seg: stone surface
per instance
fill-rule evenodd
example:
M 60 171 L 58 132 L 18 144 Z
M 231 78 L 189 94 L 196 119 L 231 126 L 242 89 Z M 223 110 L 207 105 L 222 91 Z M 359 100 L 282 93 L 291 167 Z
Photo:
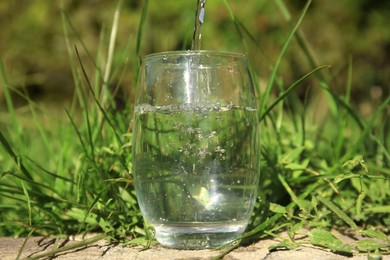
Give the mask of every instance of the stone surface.
M 146 260 L 156 259 L 160 260 L 183 259 L 212 259 L 218 257 L 222 251 L 208 250 L 198 250 L 194 251 L 188 250 L 178 250 L 165 248 L 157 244 L 146 250 L 139 246 L 133 247 L 124 247 L 120 245 L 109 245 L 105 240 L 101 240 L 88 246 L 64 252 L 57 255 L 55 259 L 61 260 L 66 259 L 83 259 L 87 260 L 98 259 L 108 260 L 133 259 Z M 245 260 L 258 259 L 270 260 L 279 259 L 297 260 L 312 259 L 326 259 L 333 260 L 351 259 L 355 260 L 360 259 L 368 259 L 365 255 L 349 257 L 334 254 L 328 250 L 310 245 L 302 246 L 295 250 L 279 250 L 270 252 L 267 247 L 277 244 L 287 234 L 281 234 L 279 239 L 268 239 L 262 240 L 247 246 L 240 246 L 225 256 L 223 259 L 230 260 L 241 259 Z M 46 252 L 48 252 L 53 248 L 67 246 L 77 242 L 81 239 L 61 240 L 35 237 L 28 239 L 20 256 L 21 260 L 28 257 L 36 257 Z M 25 239 L 21 238 L 0 238 L 0 260 L 16 259 L 24 243 Z M 352 239 L 338 234 L 339 238 L 348 243 Z M 384 259 L 390 259 L 389 255 L 381 258 Z

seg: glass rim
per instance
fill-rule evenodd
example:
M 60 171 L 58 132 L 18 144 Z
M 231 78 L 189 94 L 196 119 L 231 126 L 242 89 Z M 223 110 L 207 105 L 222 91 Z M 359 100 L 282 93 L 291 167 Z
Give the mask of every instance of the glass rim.
M 166 51 L 153 53 L 146 55 L 145 55 L 143 60 L 148 60 L 165 56 L 168 57 L 177 56 L 175 57 L 184 56 L 204 56 L 208 55 L 218 57 L 223 57 L 239 59 L 246 59 L 246 55 L 242 53 L 232 52 L 228 51 L 214 50 L 195 50 L 197 51 L 191 50 L 177 50 L 173 51 Z

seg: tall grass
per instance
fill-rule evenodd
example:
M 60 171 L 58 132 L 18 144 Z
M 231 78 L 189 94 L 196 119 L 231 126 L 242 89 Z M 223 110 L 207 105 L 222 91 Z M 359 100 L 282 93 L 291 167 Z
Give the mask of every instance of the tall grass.
M 12 124 L 1 126 L 0 135 L 1 151 L 0 159 L 1 163 L 0 204 L 2 217 L 0 232 L 0 236 L 53 235 L 66 235 L 98 231 L 115 240 L 127 239 L 145 235 L 142 217 L 138 208 L 132 186 L 131 167 L 131 135 L 128 131 L 132 108 L 130 103 L 124 108 L 118 108 L 117 98 L 123 93 L 117 91 L 122 83 L 121 75 L 129 64 L 112 64 L 115 44 L 115 32 L 121 6 L 119 2 L 113 23 L 111 36 L 108 46 L 107 58 L 104 64 L 98 64 L 93 60 L 81 38 L 72 46 L 69 34 L 77 32 L 63 11 L 62 16 L 66 42 L 76 90 L 73 101 L 66 110 L 66 116 L 62 118 L 52 118 L 49 113 L 42 111 L 23 93 L 18 93 L 29 102 L 31 109 L 30 113 L 34 118 L 34 127 L 26 128 L 23 121 L 17 114 L 9 93 L 18 91 L 7 83 L 6 72 L 0 67 L 3 84 L 7 99 L 8 117 Z M 80 51 L 85 52 L 94 66 L 95 82 L 92 82 L 81 60 Z M 45 126 L 42 122 L 46 117 L 50 117 L 50 124 Z M 98 58 L 105 55 L 97 53 Z M 102 53 L 106 48 L 99 48 Z
M 309 45 L 299 27 L 312 1 L 307 2 L 299 18 L 295 20 L 289 13 L 283 1 L 274 1 L 292 28 L 275 62 L 270 62 L 268 83 L 264 91 L 260 93 L 261 147 L 261 177 L 258 201 L 250 224 L 246 233 L 225 250 L 224 254 L 240 245 L 269 236 L 277 236 L 278 232 L 286 230 L 291 237 L 269 249 L 274 250 L 281 248 L 293 249 L 301 245 L 293 236 L 305 227 L 310 229 L 308 236 L 310 243 L 325 247 L 335 252 L 349 254 L 361 252 L 389 254 L 390 210 L 388 203 L 390 196 L 390 130 L 389 111 L 390 97 L 386 98 L 368 120 L 359 114 L 350 99 L 351 93 L 350 80 L 354 75 L 351 61 L 345 97 L 338 96 L 331 91 L 323 72 L 330 67 L 326 65 L 318 66 Z M 119 0 L 115 15 L 108 44 L 101 41 L 99 50 L 94 59 L 67 15 L 62 11 L 62 23 L 76 90 L 73 102 L 69 105 L 63 118 L 53 118 L 25 95 L 8 84 L 6 71 L 0 62 L 0 74 L 5 96 L 9 124 L 0 125 L 0 236 L 64 236 L 97 232 L 101 234 L 75 247 L 104 238 L 130 245 L 149 244 L 153 239 L 137 205 L 132 179 L 131 166 L 131 132 L 129 128 L 133 108 L 130 100 L 123 108 L 118 102 L 124 73 L 128 70 L 138 71 L 142 36 L 147 13 L 148 1 L 144 1 L 136 43 L 136 49 L 130 59 L 114 60 L 116 29 L 120 26 L 118 17 L 123 4 Z M 293 40 L 297 42 L 313 69 L 289 86 L 284 86 L 280 65 Z M 308 77 L 317 79 L 318 87 L 322 89 L 332 112 L 319 121 L 313 108 L 317 101 L 307 89 L 305 98 L 299 97 L 295 90 L 304 87 Z M 266 54 L 229 6 L 228 1 L 223 0 L 245 48 L 249 48 L 248 42 L 254 43 L 263 58 Z M 27 129 L 12 102 L 10 92 L 14 92 L 27 99 L 34 126 Z M 348 245 L 341 242 L 328 231 L 333 228 L 365 236 L 367 238 Z M 70 39 L 70 33 L 77 35 L 77 42 L 73 46 Z M 61 248 L 42 256 L 52 255 L 71 248 Z M 85 63 L 94 65 L 92 71 L 86 69 Z M 261 77 L 253 70 L 256 84 Z M 80 52 L 87 53 L 88 60 L 83 60 Z M 128 45 L 122 48 L 122 53 L 129 53 Z M 42 123 L 48 117 L 50 124 Z

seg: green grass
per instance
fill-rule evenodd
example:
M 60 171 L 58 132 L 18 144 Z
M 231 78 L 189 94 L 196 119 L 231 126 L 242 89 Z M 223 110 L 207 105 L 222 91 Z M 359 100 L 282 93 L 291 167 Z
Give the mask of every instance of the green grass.
M 224 254 L 240 245 L 269 236 L 277 236 L 278 232 L 286 230 L 291 237 L 270 248 L 274 250 L 282 248 L 293 249 L 303 245 L 293 238 L 303 227 L 311 229 L 308 234 L 309 242 L 343 254 L 390 254 L 390 208 L 388 204 L 390 197 L 390 126 L 389 115 L 390 97 L 385 98 L 370 117 L 361 116 L 350 98 L 353 69 L 351 60 L 345 96 L 338 96 L 330 90 L 327 70 L 330 66 L 317 64 L 299 27 L 310 5 L 309 0 L 298 18 L 293 19 L 282 1 L 275 1 L 292 28 L 275 62 L 270 64 L 266 88 L 259 95 L 261 126 L 261 176 L 259 196 L 251 222 L 246 233 L 234 243 L 225 248 Z M 0 236 L 64 236 L 97 232 L 102 234 L 75 246 L 80 246 L 104 238 L 130 246 L 142 244 L 146 247 L 154 241 L 150 229 L 144 221 L 137 204 L 132 180 L 131 163 L 132 134 L 129 130 L 132 116 L 132 96 L 123 107 L 118 100 L 122 95 L 123 75 L 129 70 L 138 71 L 140 50 L 149 1 L 144 2 L 136 43 L 136 50 L 129 56 L 129 44 L 114 53 L 116 29 L 120 26 L 118 18 L 123 2 L 119 1 L 111 29 L 109 42 L 105 43 L 103 30 L 99 49 L 95 59 L 79 35 L 75 47 L 71 44 L 69 33 L 77 34 L 77 29 L 62 11 L 62 21 L 76 92 L 63 117 L 54 117 L 8 83 L 7 74 L 0 62 L 0 76 L 5 95 L 7 124 L 0 125 Z M 283 85 L 283 71 L 278 70 L 285 54 L 295 40 L 313 69 L 289 86 Z M 223 1 L 245 49 L 255 45 L 260 56 L 266 56 L 267 51 L 260 48 L 255 39 L 230 9 L 228 1 Z M 320 99 L 309 88 L 302 99 L 295 90 L 304 87 L 307 78 L 316 79 L 316 86 L 331 110 L 319 119 L 323 111 L 315 108 Z M 11 91 L 28 100 L 28 125 L 12 102 Z M 366 237 L 347 246 L 330 233 L 331 229 Z M 42 256 L 52 255 L 72 248 L 61 248 Z M 263 79 L 253 70 L 253 75 L 257 85 Z M 87 53 L 88 60 L 83 60 L 81 53 Z M 85 64 L 92 64 L 92 70 L 88 69 Z

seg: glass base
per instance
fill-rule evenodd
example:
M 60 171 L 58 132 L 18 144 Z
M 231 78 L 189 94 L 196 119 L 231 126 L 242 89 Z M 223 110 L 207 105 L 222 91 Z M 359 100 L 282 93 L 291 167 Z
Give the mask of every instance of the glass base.
M 225 223 L 213 224 L 205 223 L 187 224 L 173 225 L 171 224 L 155 225 L 155 236 L 158 242 L 164 246 L 172 248 L 183 249 L 199 249 L 214 248 L 228 243 L 233 241 L 241 235 L 246 230 L 247 223 L 240 223 L 234 222 L 234 224 L 229 224 Z

